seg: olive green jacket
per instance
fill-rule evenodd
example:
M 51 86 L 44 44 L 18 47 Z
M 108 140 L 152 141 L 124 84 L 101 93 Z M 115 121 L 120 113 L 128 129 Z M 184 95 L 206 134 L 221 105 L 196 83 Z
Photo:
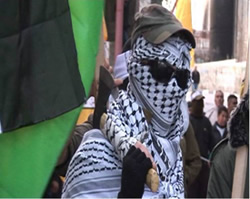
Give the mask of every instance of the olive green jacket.
M 210 176 L 208 186 L 207 198 L 231 198 L 232 192 L 233 180 L 234 170 L 235 164 L 236 150 L 231 147 L 229 143 L 229 139 L 225 138 L 220 142 L 216 146 L 213 151 L 211 157 L 211 161 Z M 245 183 L 245 189 L 244 196 L 245 198 L 249 198 L 249 161 L 246 162 L 248 162 L 247 169 L 247 173 Z
M 201 162 L 199 149 L 194 132 L 192 125 L 189 122 L 189 126 L 186 132 L 182 138 L 180 144 L 182 150 L 183 160 L 184 175 L 185 185 L 185 189 L 187 189 L 189 185 L 193 183 L 195 179 L 198 175 L 200 171 L 202 164 Z

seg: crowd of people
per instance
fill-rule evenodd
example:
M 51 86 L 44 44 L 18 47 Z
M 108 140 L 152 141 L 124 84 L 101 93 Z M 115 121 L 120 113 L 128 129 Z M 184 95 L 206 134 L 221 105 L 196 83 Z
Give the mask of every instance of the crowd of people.
M 204 100 L 205 96 L 203 96 L 201 90 L 197 90 L 192 93 L 191 98 L 190 107 L 189 105 L 190 113 L 190 120 L 193 127 L 198 144 L 201 157 L 202 165 L 201 170 L 194 183 L 189 187 L 189 193 L 188 197 L 195 198 L 205 198 L 207 193 L 208 184 L 210 167 L 210 158 L 213 150 L 219 142 L 228 136 L 227 127 L 227 123 L 229 118 L 229 114 L 228 110 L 229 106 L 232 112 L 237 106 L 237 98 L 234 94 L 229 95 L 228 100 L 228 109 L 224 105 L 224 96 L 222 90 L 216 90 L 214 98 L 214 107 L 210 109 L 206 112 L 204 112 Z M 236 104 L 235 102 L 233 107 L 231 104 L 231 98 L 236 99 Z
M 192 33 L 182 27 L 180 23 L 168 10 L 158 5 L 152 5 L 142 9 L 137 15 L 132 35 L 123 53 L 118 55 L 113 71 L 113 78 L 122 80 L 116 85 L 119 89 L 118 95 L 113 95 L 104 105 L 107 109 L 104 124 L 98 128 L 93 127 L 93 114 L 82 124 L 76 126 L 59 159 L 53 175 L 45 193 L 45 197 L 55 197 L 59 195 L 64 198 L 79 197 L 103 198 L 110 197 L 131 198 L 154 197 L 159 198 L 182 197 L 195 198 L 220 197 L 214 189 L 215 178 L 213 176 L 216 171 L 210 158 L 217 159 L 214 151 L 221 142 L 229 137 L 228 119 L 236 112 L 238 101 L 237 97 L 231 93 L 227 100 L 227 108 L 224 104 L 224 95 L 222 90 L 216 90 L 214 98 L 214 107 L 204 113 L 204 96 L 199 89 L 200 75 L 196 67 L 192 73 L 190 67 L 190 50 L 195 47 L 195 41 Z M 159 183 L 157 191 L 153 192 L 150 187 L 145 185 L 149 169 L 153 169 L 158 173 Z M 186 94 L 192 84 L 191 102 L 186 102 Z M 62 179 L 57 176 L 65 176 L 62 186 Z M 249 101 L 247 96 L 244 101 Z M 243 107 L 247 103 L 241 103 Z

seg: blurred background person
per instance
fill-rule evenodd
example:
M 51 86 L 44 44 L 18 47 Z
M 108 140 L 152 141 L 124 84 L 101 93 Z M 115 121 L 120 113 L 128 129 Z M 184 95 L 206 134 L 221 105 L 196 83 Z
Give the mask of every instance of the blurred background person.
M 202 164 L 201 170 L 200 171 L 197 177 L 194 181 L 190 186 L 188 190 L 188 197 L 191 198 L 206 198 L 208 180 L 209 174 L 209 163 L 208 159 L 210 154 L 212 150 L 212 128 L 211 124 L 209 120 L 204 114 L 203 110 L 204 106 L 204 97 L 201 92 L 201 91 L 198 90 L 191 94 L 192 106 L 190 117 L 190 120 L 194 130 L 196 139 L 198 144 L 201 156 Z
M 115 79 L 120 79 L 124 82 L 122 84 L 118 86 L 119 90 L 126 90 L 129 80 L 129 75 L 127 69 L 127 65 L 130 58 L 131 52 L 130 50 L 129 50 L 125 52 L 120 54 L 117 56 L 113 71 L 113 75 Z
M 222 106 L 223 106 L 224 102 L 224 94 L 221 90 L 217 90 L 215 93 L 215 97 L 214 100 L 215 104 L 214 107 L 213 107 L 206 112 L 206 116 L 210 121 L 212 125 L 217 121 L 218 111 L 219 107 Z
M 221 106 L 218 110 L 218 115 L 217 120 L 213 126 L 212 129 L 212 142 L 213 147 L 222 139 L 226 137 L 227 135 L 227 127 L 228 115 L 228 111 L 226 107 L 225 106 Z
M 197 67 L 196 65 L 192 73 L 192 81 L 193 79 L 192 88 L 193 92 L 194 91 L 198 89 L 198 87 L 200 80 L 200 74 L 197 69 Z
M 238 103 L 237 98 L 237 96 L 233 94 L 230 94 L 227 99 L 228 114 L 230 115 L 231 111 L 234 110 Z

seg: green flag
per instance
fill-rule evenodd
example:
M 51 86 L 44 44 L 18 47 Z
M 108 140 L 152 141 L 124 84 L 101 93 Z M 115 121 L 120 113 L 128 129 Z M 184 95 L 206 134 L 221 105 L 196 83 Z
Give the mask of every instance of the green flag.
M 1 76 L 0 93 L 0 119 L 3 132 L 0 136 L 0 197 L 41 197 L 45 189 L 58 157 L 66 141 L 76 122 L 86 95 L 89 91 L 93 79 L 95 64 L 95 57 L 97 53 L 102 16 L 103 0 L 58 0 L 9 0 L 0 2 L 0 55 L 1 63 L 0 72 Z

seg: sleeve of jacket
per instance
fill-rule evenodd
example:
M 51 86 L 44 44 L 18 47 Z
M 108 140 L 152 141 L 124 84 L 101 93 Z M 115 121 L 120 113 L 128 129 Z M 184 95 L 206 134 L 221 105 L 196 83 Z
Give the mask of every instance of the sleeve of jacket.
M 58 174 L 65 177 L 67 169 L 72 158 L 75 153 L 80 145 L 82 141 L 84 134 L 90 130 L 93 129 L 93 115 L 91 114 L 88 118 L 88 120 L 81 124 L 77 125 L 76 126 L 73 131 L 68 141 L 65 146 L 61 155 L 57 163 L 56 169 L 55 169 Z
M 187 185 L 192 184 L 192 183 L 195 179 L 199 173 L 202 164 L 200 158 L 200 154 L 199 149 L 194 132 L 191 122 L 185 135 L 186 144 L 186 148 L 185 167 L 185 178 Z
M 233 177 L 234 166 L 235 156 L 235 152 L 230 150 L 227 145 L 227 143 L 222 143 L 215 148 L 211 158 L 211 162 L 210 173 L 207 192 L 207 198 L 231 198 L 231 194 Z
M 213 148 L 213 140 L 212 127 L 211 123 L 207 117 L 207 127 L 209 134 L 209 143 L 208 148 L 209 146 L 208 150 L 209 148 L 209 154 L 212 152 Z

